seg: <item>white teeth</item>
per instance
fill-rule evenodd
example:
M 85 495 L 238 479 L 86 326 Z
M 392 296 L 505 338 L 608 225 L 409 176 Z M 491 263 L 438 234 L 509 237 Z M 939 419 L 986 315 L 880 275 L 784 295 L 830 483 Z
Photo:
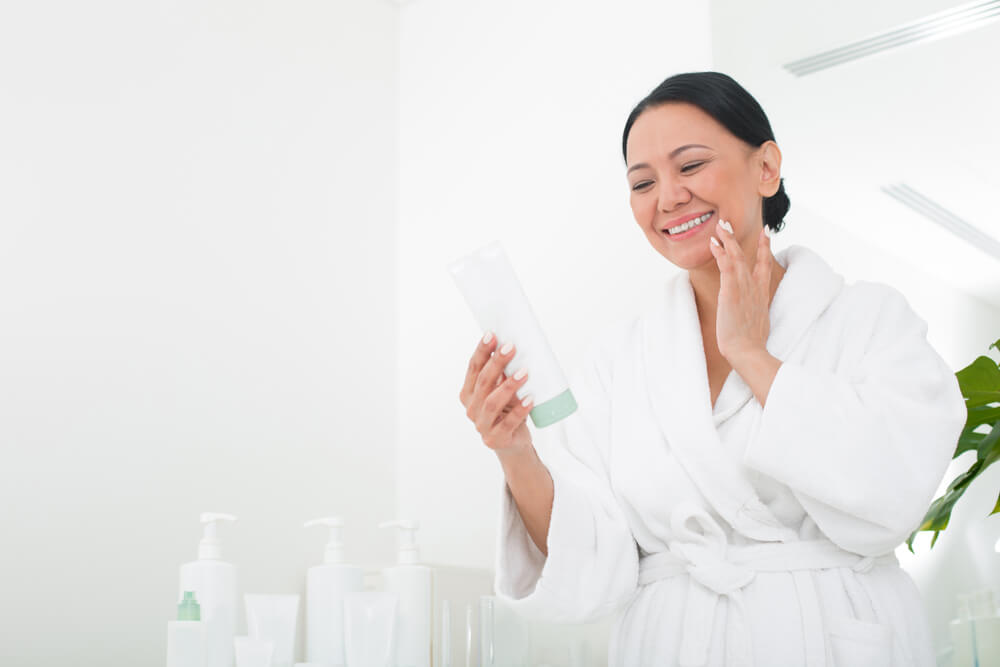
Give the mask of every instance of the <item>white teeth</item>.
M 667 233 L 671 235 L 682 233 L 695 227 L 701 224 L 707 220 L 712 216 L 713 212 L 709 212 L 699 217 L 677 226 L 667 229 Z

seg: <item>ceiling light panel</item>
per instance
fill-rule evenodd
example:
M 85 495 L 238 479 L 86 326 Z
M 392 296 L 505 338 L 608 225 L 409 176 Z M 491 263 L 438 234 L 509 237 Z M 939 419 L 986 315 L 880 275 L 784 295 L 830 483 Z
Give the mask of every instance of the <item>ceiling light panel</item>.
M 938 38 L 979 27 L 1000 17 L 1000 0 L 989 0 L 965 4 L 924 18 L 843 46 L 785 64 L 784 68 L 797 76 L 803 76 L 905 45 Z
M 1000 241 L 991 236 L 913 188 L 903 183 L 899 183 L 881 187 L 882 191 L 908 207 L 939 225 L 976 248 L 1000 261 Z

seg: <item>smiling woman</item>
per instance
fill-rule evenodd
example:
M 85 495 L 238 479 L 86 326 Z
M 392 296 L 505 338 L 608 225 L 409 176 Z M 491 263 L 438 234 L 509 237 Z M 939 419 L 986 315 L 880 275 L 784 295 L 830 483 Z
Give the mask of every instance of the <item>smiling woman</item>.
M 536 450 L 515 393 L 524 379 L 501 371 L 515 350 L 487 336 L 475 349 L 461 394 L 468 415 L 500 460 L 506 483 L 500 532 L 496 588 L 517 610 L 553 621 L 583 621 L 621 610 L 608 657 L 610 665 L 932 667 L 934 662 L 919 594 L 892 554 L 919 522 L 949 462 L 966 414 L 956 378 L 926 339 L 926 325 L 895 289 L 867 281 L 849 285 L 814 252 L 795 245 L 773 256 L 765 229 L 780 230 L 789 205 L 780 180 L 781 155 L 763 111 L 751 95 L 724 73 L 704 72 L 671 76 L 640 103 L 628 119 L 623 139 L 632 214 L 656 252 L 685 271 L 671 280 L 646 312 L 598 337 L 583 369 L 571 383 L 581 409 L 556 426 L 549 445 Z

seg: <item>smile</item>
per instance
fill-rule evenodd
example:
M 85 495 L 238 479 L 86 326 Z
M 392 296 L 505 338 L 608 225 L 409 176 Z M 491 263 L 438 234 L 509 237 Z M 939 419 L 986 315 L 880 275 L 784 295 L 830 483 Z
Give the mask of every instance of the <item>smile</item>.
M 692 219 L 680 225 L 666 229 L 667 235 L 674 235 L 681 234 L 694 228 L 699 226 L 712 217 L 715 211 L 711 211 L 697 218 Z

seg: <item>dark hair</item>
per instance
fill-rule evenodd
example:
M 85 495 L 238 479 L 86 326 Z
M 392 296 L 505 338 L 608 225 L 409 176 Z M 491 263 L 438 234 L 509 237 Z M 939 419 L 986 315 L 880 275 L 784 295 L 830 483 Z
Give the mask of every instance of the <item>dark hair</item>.
M 628 136 L 635 121 L 644 110 L 670 102 L 684 102 L 693 104 L 712 117 L 738 138 L 751 146 L 756 147 L 769 140 L 774 141 L 774 135 L 766 115 L 756 99 L 729 75 L 708 71 L 676 74 L 666 79 L 642 100 L 630 114 L 625 125 L 622 142 L 623 157 L 627 160 L 626 149 Z M 773 196 L 764 198 L 762 208 L 763 223 L 773 231 L 780 231 L 784 226 L 784 218 L 790 206 L 790 201 L 785 191 L 782 177 L 779 181 L 779 188 Z

